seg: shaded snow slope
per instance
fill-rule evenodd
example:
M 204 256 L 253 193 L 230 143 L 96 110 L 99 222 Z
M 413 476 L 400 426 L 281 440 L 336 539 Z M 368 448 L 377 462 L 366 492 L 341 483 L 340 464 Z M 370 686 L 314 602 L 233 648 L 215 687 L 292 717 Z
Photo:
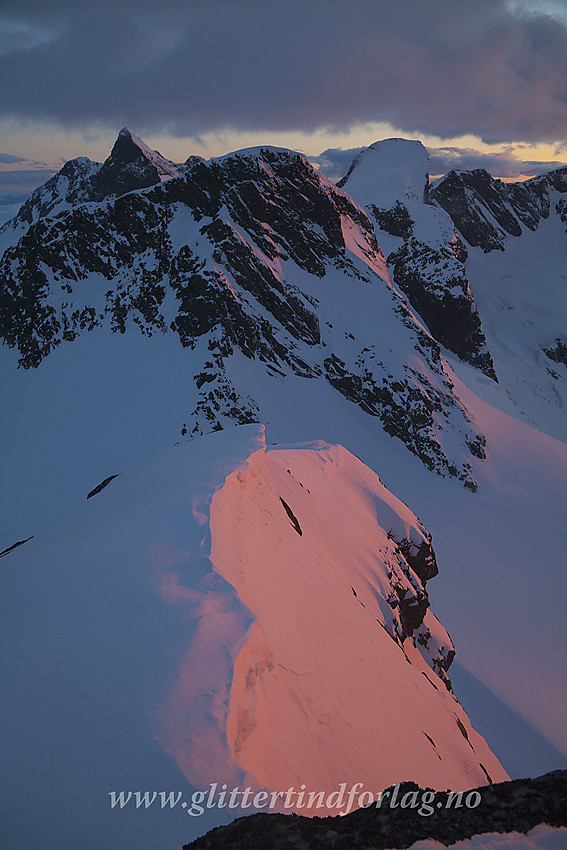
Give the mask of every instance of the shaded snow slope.
M 378 472 L 386 485 L 412 507 L 433 534 L 442 575 L 431 584 L 435 610 L 457 644 L 459 662 L 506 705 L 567 754 L 562 718 L 567 708 L 567 695 L 561 675 L 567 650 L 564 629 L 565 562 L 564 511 L 567 474 L 566 448 L 479 400 L 452 375 L 458 391 L 487 436 L 488 460 L 475 462 L 481 488 L 475 495 L 461 489 L 457 482 L 432 477 L 401 443 L 376 429 L 376 419 L 346 401 L 326 382 L 290 376 L 270 379 L 260 363 L 233 356 L 227 360 L 227 372 L 257 397 L 271 443 L 321 439 L 343 445 Z M 0 551 L 50 526 L 61 510 L 69 510 L 103 480 L 149 458 L 176 440 L 176 425 L 195 396 L 190 353 L 169 337 L 107 336 L 99 329 L 68 347 L 62 347 L 35 370 L 21 373 L 4 361 L 3 386 L 9 414 L 1 423 L 4 444 L 11 447 L 3 459 L 3 507 Z M 515 748 L 514 775 L 526 775 L 541 768 L 520 728 L 508 750 Z M 489 727 L 499 739 L 501 720 Z M 550 759 L 542 770 L 561 766 Z M 4 566 L 15 553 L 1 560 Z
M 487 465 L 479 474 L 479 489 L 474 500 L 466 503 L 426 486 L 418 493 L 416 488 L 396 490 L 405 499 L 412 493 L 412 506 L 439 541 L 442 561 L 453 565 L 438 597 L 433 588 L 436 610 L 460 647 L 459 662 L 567 755 L 567 736 L 563 719 L 567 702 L 567 683 L 563 674 L 567 649 L 563 625 L 565 608 L 565 517 L 567 470 L 567 446 L 482 402 L 461 386 L 459 390 L 472 406 L 476 420 L 483 425 L 491 446 Z M 475 607 L 475 618 L 464 618 L 456 611 L 462 598 Z
M 183 789 L 184 795 L 213 781 L 285 791 L 294 780 L 334 791 L 342 781 L 365 781 L 373 788 L 408 777 L 439 787 L 465 788 L 506 775 L 482 738 L 475 733 L 460 705 L 431 667 L 451 641 L 429 611 L 424 618 L 432 633 L 420 651 L 413 642 L 427 633 L 412 619 L 414 636 L 399 634 L 401 608 L 426 597 L 417 573 L 435 562 L 415 555 L 430 551 L 429 536 L 411 512 L 382 486 L 377 476 L 345 450 L 325 445 L 265 449 L 261 427 L 247 426 L 193 441 L 123 475 L 41 535 L 2 560 L 5 608 L 0 629 L 4 646 L 10 647 L 2 679 L 10 698 L 2 704 L 4 846 L 24 850 L 43 844 L 62 847 L 153 847 L 198 835 L 227 812 L 214 812 L 209 819 L 191 820 L 180 811 L 109 809 L 109 791 Z M 396 590 L 406 580 L 407 592 Z
M 376 223 L 377 238 L 384 251 L 392 280 L 402 289 L 435 338 L 462 360 L 482 370 L 488 378 L 497 379 L 500 387 L 456 364 L 457 371 L 476 391 L 498 407 L 560 439 L 567 440 L 567 305 L 564 263 L 566 248 L 566 169 L 561 169 L 523 183 L 505 184 L 481 170 L 449 174 L 427 192 L 428 163 L 426 149 L 418 142 L 396 139 L 375 143 L 358 155 L 340 185 L 362 204 Z
M 375 224 L 376 237 L 385 254 L 391 278 L 407 297 L 434 337 L 462 359 L 480 369 L 492 379 L 496 376 L 464 265 L 466 252 L 446 211 L 428 204 L 429 157 L 421 142 L 401 139 L 390 139 L 375 143 L 355 157 L 347 174 L 338 184 L 364 207 Z
M 450 214 L 463 239 L 470 246 L 466 266 L 503 393 L 495 394 L 490 387 L 476 386 L 476 390 L 497 406 L 562 440 L 567 440 L 567 311 L 565 259 L 567 248 L 567 169 L 563 168 L 524 182 L 504 183 L 491 177 L 486 171 L 452 172 L 436 184 L 430 197 Z
M 130 133 L 127 127 L 122 129 L 121 134 L 131 138 L 134 143 L 141 151 L 147 160 L 157 169 L 159 177 L 162 181 L 179 175 L 182 167 L 165 158 L 159 151 L 152 149 L 141 139 L 135 135 Z
M 470 249 L 466 264 L 499 380 L 505 393 L 486 395 L 487 400 L 559 439 L 567 442 L 567 276 L 564 259 L 567 253 L 567 237 L 564 224 L 555 216 L 540 221 L 536 231 L 525 230 L 520 237 L 507 239 L 504 251 L 483 252 L 479 247 Z M 481 395 L 490 391 L 490 387 L 472 382 L 471 386 Z

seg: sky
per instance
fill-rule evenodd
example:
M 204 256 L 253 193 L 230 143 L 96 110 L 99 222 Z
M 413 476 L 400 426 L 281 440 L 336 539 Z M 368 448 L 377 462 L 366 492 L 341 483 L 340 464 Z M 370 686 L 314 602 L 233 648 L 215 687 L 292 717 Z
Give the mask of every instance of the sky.
M 182 162 L 192 153 L 208 157 L 251 145 L 273 144 L 323 156 L 318 163 L 336 178 L 347 170 L 354 151 L 384 137 L 420 138 L 431 153 L 432 175 L 454 168 L 482 167 L 505 179 L 523 179 L 567 162 L 567 0 L 273 0 L 88 0 L 0 0 L 0 196 L 16 196 L 41 182 L 66 160 L 82 154 L 100 162 L 106 158 L 122 125 L 170 158 Z

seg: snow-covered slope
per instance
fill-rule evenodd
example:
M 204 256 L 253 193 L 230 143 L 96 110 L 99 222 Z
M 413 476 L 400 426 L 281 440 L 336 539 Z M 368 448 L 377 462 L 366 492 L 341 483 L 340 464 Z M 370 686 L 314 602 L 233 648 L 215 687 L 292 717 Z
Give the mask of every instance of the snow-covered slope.
M 378 142 L 358 154 L 341 185 L 363 204 L 376 223 L 376 234 L 386 256 L 391 278 L 401 287 L 436 339 L 466 362 L 482 370 L 488 378 L 497 379 L 500 388 L 456 363 L 457 370 L 480 394 L 496 406 L 563 440 L 567 439 L 567 303 L 564 264 L 566 248 L 566 168 L 521 183 L 505 184 L 483 171 L 452 172 L 429 189 L 427 182 L 428 157 L 421 143 L 397 139 Z
M 244 151 L 209 162 L 191 162 L 182 175 L 152 188 L 108 198 L 98 204 L 78 203 L 66 212 L 41 218 L 4 252 L 0 265 L 5 290 L 0 305 L 0 337 L 19 350 L 21 366 L 37 367 L 47 355 L 99 327 L 122 333 L 135 324 L 144 335 L 172 333 L 192 352 L 191 368 L 200 397 L 178 426 L 180 435 L 202 433 L 232 422 L 266 421 L 247 379 L 258 360 L 277 394 L 280 381 L 292 376 L 327 383 L 344 398 L 376 418 L 387 433 L 399 439 L 432 470 L 456 477 L 474 490 L 469 458 L 484 454 L 483 439 L 452 390 L 451 378 L 436 342 L 391 279 L 368 217 L 347 195 L 314 171 L 304 156 L 283 150 L 266 148 Z
M 374 143 L 359 153 L 354 159 L 345 177 L 337 183 L 344 187 L 348 182 L 348 192 L 364 207 L 372 206 L 379 199 L 384 208 L 389 209 L 395 206 L 396 202 L 409 200 L 422 203 L 428 187 L 429 161 L 428 152 L 419 140 L 389 139 Z
M 492 393 L 486 397 L 492 402 L 562 440 L 567 440 L 567 278 L 565 270 L 565 257 L 567 253 L 567 169 L 563 168 L 522 183 L 505 184 L 483 171 L 451 173 L 441 180 L 431 192 L 431 198 L 451 215 L 462 237 L 470 246 L 466 265 L 498 376 L 508 398 Z
M 157 846 L 153 827 L 159 824 L 161 847 L 201 833 L 206 822 L 170 814 L 110 809 L 110 791 L 183 788 L 186 801 L 191 791 L 214 783 L 284 792 L 293 784 L 328 793 L 359 781 L 372 790 L 409 778 L 435 787 L 468 788 L 507 776 L 445 683 L 453 644 L 428 607 L 425 581 L 437 571 L 429 535 L 410 510 L 385 489 L 375 474 L 344 449 L 327 445 L 265 447 L 261 426 L 246 426 L 192 441 L 118 477 L 45 534 L 5 556 L 2 566 L 6 605 L 1 627 L 3 644 L 11 648 L 4 670 L 3 732 L 7 734 L 1 771 L 11 799 L 3 798 L 4 846 L 26 849 L 44 843 L 65 847 Z
M 389 147 L 392 163 L 385 182 L 394 206 L 370 202 L 369 216 L 347 193 L 359 167 L 377 170 L 378 145 L 361 158 L 342 191 L 315 173 L 303 156 L 274 148 L 248 150 L 207 162 L 191 157 L 180 176 L 94 201 L 57 194 L 59 206 L 31 223 L 16 219 L 2 230 L 0 327 L 5 344 L 0 350 L 3 401 L 0 551 L 35 536 L 0 560 L 24 608 L 6 612 L 35 678 L 21 678 L 25 665 L 9 673 L 24 689 L 9 711 L 28 764 L 56 750 L 39 725 L 51 674 L 35 669 L 42 659 L 58 658 L 54 675 L 76 695 L 76 717 L 98 698 L 81 671 L 91 668 L 102 622 L 113 623 L 104 662 L 112 673 L 137 655 L 136 640 L 169 699 L 156 704 L 121 678 L 92 723 L 101 756 L 89 754 L 98 788 L 177 787 L 170 758 L 152 742 L 141 781 L 138 757 L 117 745 L 118 718 L 144 704 L 160 722 L 161 744 L 188 770 L 180 723 L 187 678 L 172 679 L 183 661 L 178 638 L 187 624 L 168 620 L 174 610 L 183 618 L 174 563 L 202 577 L 203 560 L 185 557 L 207 532 L 207 522 L 193 527 L 192 498 L 178 479 L 190 457 L 190 486 L 214 496 L 238 551 L 215 549 L 225 575 L 224 621 L 243 625 L 230 656 L 257 671 L 230 708 L 212 700 L 200 714 L 213 731 L 223 709 L 240 746 L 232 768 L 267 777 L 271 763 L 261 759 L 270 704 L 308 692 L 291 689 L 281 668 L 263 669 L 268 638 L 247 634 L 252 621 L 262 621 L 285 666 L 286 641 L 278 630 L 274 595 L 253 596 L 271 565 L 287 569 L 296 584 L 306 579 L 300 565 L 344 549 L 343 514 L 357 531 L 359 519 L 334 488 L 327 538 L 313 542 L 305 531 L 327 520 L 303 489 L 316 490 L 319 473 L 344 463 L 330 448 L 296 445 L 319 440 L 346 446 L 416 513 L 434 536 L 441 574 L 431 585 L 432 606 L 456 642 L 460 682 L 491 745 L 517 775 L 563 766 L 566 750 L 565 631 L 564 510 L 567 474 L 567 446 L 527 426 L 511 397 L 516 354 L 527 357 L 533 303 L 552 329 L 550 302 L 560 298 L 561 268 L 550 252 L 540 267 L 548 270 L 540 294 L 524 281 L 515 310 L 522 318 L 511 331 L 490 308 L 490 275 L 473 299 L 469 283 L 478 261 L 512 254 L 469 249 L 469 260 L 446 212 L 418 198 L 425 175 L 420 147 L 410 142 L 405 177 L 401 143 Z M 362 636 L 373 604 L 392 619 L 371 635 L 398 678 L 400 655 L 410 683 L 417 669 L 432 677 L 440 691 L 421 681 L 446 709 L 453 699 L 431 670 L 431 658 L 411 653 L 409 666 L 393 636 L 406 628 L 381 595 L 386 588 L 345 557 L 328 574 L 336 595 L 320 587 L 321 601 L 337 615 L 346 560 L 357 576 L 347 596 Z M 205 472 L 191 446 L 180 445 L 160 472 L 117 477 L 53 533 L 59 518 L 105 480 L 203 432 L 263 420 L 268 441 L 285 447 L 264 452 L 257 442 L 215 443 L 226 460 L 218 477 Z M 34 629 L 49 632 L 51 614 L 39 598 L 50 586 L 40 561 L 49 550 L 73 591 L 52 609 L 78 633 L 84 621 L 91 633 L 86 644 L 47 642 L 40 653 L 33 641 Z M 380 505 L 371 541 L 386 554 L 384 504 L 400 506 L 350 460 L 340 485 L 365 516 L 369 503 Z M 114 571 L 134 537 L 141 542 L 138 565 L 147 563 L 145 543 L 165 541 L 168 553 L 157 548 L 155 580 L 172 605 L 145 590 L 128 602 L 128 590 L 139 573 Z M 333 646 L 338 664 L 308 681 L 318 699 L 336 683 L 334 669 L 352 675 L 337 634 L 314 629 L 304 606 L 298 606 L 293 627 Z M 52 693 L 45 716 L 71 759 L 84 752 L 81 723 L 57 721 L 58 697 Z M 252 587 L 233 571 L 235 563 L 258 563 L 259 551 L 238 528 L 248 523 L 262 544 L 264 569 Z M 304 716 L 287 702 L 315 763 L 324 748 L 310 723 L 312 704 Z M 75 799 L 77 826 L 90 820 L 72 771 L 53 794 Z M 112 833 L 124 838 L 138 814 L 110 811 Z M 462 773 L 464 737 L 455 735 L 443 761 Z M 307 760 L 288 730 L 284 729 L 289 772 Z M 356 735 L 344 723 L 343 734 L 361 770 L 369 766 Z M 112 783 L 101 765 L 112 746 L 123 763 Z M 101 571 L 118 585 L 115 601 L 103 595 Z M 135 480 L 124 499 L 139 498 L 128 509 L 112 500 Z M 522 238 L 509 240 L 527 269 Z M 156 476 L 179 497 L 161 498 Z M 345 753 L 330 747 L 329 762 L 337 766 Z M 140 635 L 144 619 L 157 623 L 155 631 Z M 541 239 L 546 222 L 525 237 Z M 368 563 L 356 540 L 357 565 Z M 110 657 L 123 639 L 125 656 Z M 229 744 L 221 741 L 215 752 L 221 759 Z M 203 670 L 222 677 L 228 666 Z M 407 711 L 422 730 L 410 700 Z M 541 389 L 538 372 L 525 371 Z M 140 725 L 136 740 L 150 740 Z M 23 800 L 23 784 L 10 800 Z M 155 660 L 163 649 L 170 662 Z
M 428 154 L 421 142 L 401 139 L 390 139 L 375 143 L 356 156 L 347 174 L 338 184 L 351 194 L 354 199 L 364 207 L 375 224 L 377 238 L 385 253 L 392 280 L 400 287 L 435 338 L 462 359 L 480 369 L 488 376 L 495 378 L 494 369 L 464 265 L 466 253 L 448 214 L 428 204 L 429 168 Z

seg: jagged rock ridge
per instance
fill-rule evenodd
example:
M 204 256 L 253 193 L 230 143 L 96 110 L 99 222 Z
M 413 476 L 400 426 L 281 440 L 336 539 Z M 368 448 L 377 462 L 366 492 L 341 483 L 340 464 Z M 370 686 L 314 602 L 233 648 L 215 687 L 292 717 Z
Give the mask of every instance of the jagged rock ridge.
M 430 199 L 450 215 L 468 251 L 467 267 L 500 382 L 508 397 L 531 424 L 562 440 L 566 439 L 567 375 L 563 367 L 567 314 L 563 283 L 567 233 L 567 167 L 563 167 L 523 182 L 506 183 L 492 177 L 486 171 L 450 172 L 430 189 Z
M 242 152 L 207 162 L 191 157 L 181 175 L 162 183 L 156 168 L 124 130 L 105 164 L 93 171 L 87 161 L 73 161 L 31 199 L 38 218 L 22 230 L 25 214 L 3 228 L 8 244 L 1 258 L 0 334 L 8 344 L 19 348 L 21 365 L 34 368 L 56 347 L 102 325 L 122 334 L 133 323 L 144 334 L 175 332 L 184 346 L 193 350 L 194 376 L 201 398 L 183 424 L 183 433 L 196 434 L 222 427 L 226 422 L 252 422 L 261 418 L 257 401 L 239 386 L 229 367 L 233 354 L 260 361 L 275 381 L 289 375 L 324 380 L 369 415 L 378 417 L 387 433 L 402 440 L 430 469 L 457 477 L 474 490 L 469 456 L 484 457 L 484 437 L 476 432 L 462 403 L 456 396 L 437 344 L 392 283 L 370 220 L 347 195 L 317 173 L 303 156 L 286 151 L 266 148 Z
M 83 157 L 69 160 L 56 175 L 32 193 L 31 197 L 24 203 L 11 225 L 14 229 L 34 223 L 41 219 L 81 203 L 101 201 L 108 197 L 116 197 L 131 191 L 156 185 L 164 178 L 177 176 L 181 168 L 147 146 L 124 126 L 118 135 L 110 155 L 102 165 Z
M 508 238 L 520 236 L 525 230 L 535 231 L 542 219 L 546 219 L 553 214 L 557 215 L 564 224 L 567 220 L 567 166 L 519 183 L 507 183 L 492 177 L 485 169 L 477 169 L 470 172 L 451 171 L 430 190 L 430 199 L 443 208 L 451 217 L 462 237 L 473 247 L 481 247 L 485 252 L 504 250 Z

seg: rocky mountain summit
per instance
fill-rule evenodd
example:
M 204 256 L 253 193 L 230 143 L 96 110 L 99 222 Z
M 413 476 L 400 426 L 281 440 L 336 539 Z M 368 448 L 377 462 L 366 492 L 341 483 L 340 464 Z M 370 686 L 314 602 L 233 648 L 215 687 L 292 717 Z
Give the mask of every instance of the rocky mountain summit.
M 339 182 L 367 211 L 386 257 L 391 279 L 403 292 L 435 338 L 450 351 L 501 385 L 504 395 L 529 422 L 563 440 L 567 433 L 564 412 L 567 406 L 567 372 L 564 368 L 566 301 L 561 290 L 566 242 L 567 167 L 523 182 L 505 183 L 482 170 L 451 173 L 429 185 L 427 152 L 420 142 L 395 139 L 375 143 L 357 155 L 345 177 Z M 482 392 L 482 380 L 479 376 L 474 382 Z
M 273 387 L 290 378 L 323 382 L 405 444 L 430 469 L 476 488 L 471 460 L 485 457 L 485 440 L 457 393 L 442 347 L 495 382 L 536 422 L 553 418 L 552 433 L 560 433 L 566 381 L 561 309 L 550 322 L 534 302 L 538 289 L 519 299 L 509 315 L 510 296 L 499 281 L 508 278 L 492 265 L 480 267 L 475 251 L 491 253 L 496 246 L 512 252 L 511 235 L 526 232 L 544 240 L 540 225 L 554 220 L 565 229 L 565 168 L 522 184 L 504 184 L 481 172 L 453 173 L 429 188 L 427 152 L 421 143 L 397 139 L 375 143 L 356 156 L 346 176 L 335 187 L 301 155 L 277 148 L 249 149 L 205 162 L 192 156 L 182 165 L 172 163 L 124 128 L 103 165 L 81 158 L 69 162 L 25 203 L 16 216 L 0 230 L 0 338 L 19 350 L 21 367 L 36 368 L 50 352 L 98 328 L 120 333 L 136 328 L 138 333 L 174 335 L 191 353 L 192 378 L 198 394 L 178 426 L 179 437 L 201 434 L 224 425 L 269 420 L 271 409 L 257 389 L 257 366 Z M 523 364 L 506 356 L 516 343 L 501 334 L 504 321 L 522 341 Z M 512 267 L 528 264 L 514 257 Z
M 498 378 L 516 407 L 532 424 L 562 440 L 566 439 L 567 377 L 564 352 L 567 345 L 567 300 L 564 296 L 564 259 L 567 248 L 567 167 L 562 167 L 541 176 L 517 183 L 504 183 L 482 170 L 467 172 L 451 172 L 432 186 L 428 198 L 451 217 L 458 235 L 468 250 L 467 271 L 482 318 L 483 326 Z
M 102 201 L 110 197 L 118 197 L 128 192 L 153 186 L 170 177 L 178 176 L 183 167 L 168 160 L 158 152 L 152 150 L 139 138 L 132 135 L 127 128 L 123 128 L 118 135 L 110 155 L 103 164 L 96 163 L 84 157 L 69 160 L 55 176 L 33 192 L 30 198 L 25 202 L 12 222 L 11 227 L 18 232 L 18 227 L 34 224 L 41 219 L 54 215 L 81 203 Z
M 416 311 L 416 303 L 427 316 L 429 299 L 422 278 L 405 287 L 412 293 L 409 303 L 401 284 L 393 283 L 372 223 L 351 197 L 316 172 L 304 156 L 275 148 L 245 150 L 206 162 L 192 157 L 179 175 L 163 181 L 153 158 L 123 129 L 108 160 L 100 167 L 81 159 L 66 164 L 60 173 L 35 193 L 16 218 L 0 231 L 4 249 L 0 259 L 0 337 L 19 350 L 22 367 L 37 367 L 51 351 L 98 327 L 121 333 L 134 326 L 145 335 L 174 333 L 192 353 L 193 373 L 200 399 L 180 426 L 181 434 L 200 434 L 231 422 L 251 422 L 269 418 L 255 394 L 248 391 L 238 359 L 261 363 L 264 374 L 276 382 L 289 376 L 326 382 L 352 404 L 379 420 L 386 433 L 399 439 L 432 470 L 456 477 L 472 489 L 476 488 L 469 458 L 484 458 L 484 444 L 455 388 L 437 341 Z M 479 328 L 464 332 L 476 352 L 472 358 L 490 373 L 491 365 Z M 412 277 L 417 248 L 405 259 L 403 248 L 395 267 L 399 279 Z M 458 288 L 460 304 L 464 282 L 445 276 L 441 287 L 445 293 Z M 476 316 L 466 295 L 466 315 Z

